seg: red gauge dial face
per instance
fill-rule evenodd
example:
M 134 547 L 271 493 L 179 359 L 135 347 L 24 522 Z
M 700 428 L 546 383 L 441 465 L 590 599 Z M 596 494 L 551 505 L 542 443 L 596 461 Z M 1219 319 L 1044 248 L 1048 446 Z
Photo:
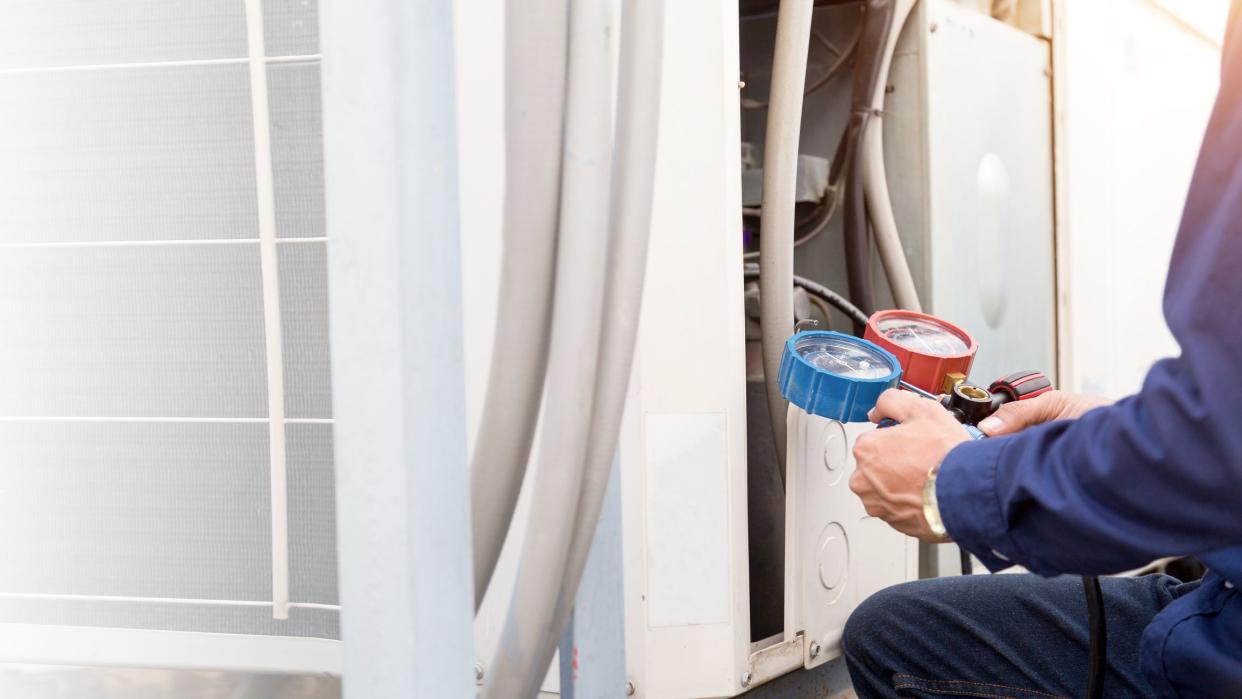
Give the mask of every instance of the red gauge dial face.
M 920 318 L 896 316 L 891 316 L 879 320 L 877 324 L 880 334 L 886 339 L 902 347 L 918 353 L 939 356 L 956 356 L 966 353 L 969 349 L 968 343 L 956 333 L 942 326 Z
M 977 346 L 967 333 L 951 323 L 929 315 L 905 310 L 887 310 L 878 312 L 870 318 L 864 336 L 892 353 L 898 358 L 904 373 L 904 379 L 913 386 L 932 393 L 946 393 L 968 377 Z

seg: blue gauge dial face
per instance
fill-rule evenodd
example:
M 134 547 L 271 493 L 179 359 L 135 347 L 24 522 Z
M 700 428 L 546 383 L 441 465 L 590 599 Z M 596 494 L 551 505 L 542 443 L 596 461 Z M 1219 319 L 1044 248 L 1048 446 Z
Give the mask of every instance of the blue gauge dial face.
M 795 340 L 794 348 L 802 358 L 816 368 L 840 377 L 851 379 L 880 379 L 892 375 L 896 368 L 888 358 L 869 347 L 841 338 L 812 334 Z

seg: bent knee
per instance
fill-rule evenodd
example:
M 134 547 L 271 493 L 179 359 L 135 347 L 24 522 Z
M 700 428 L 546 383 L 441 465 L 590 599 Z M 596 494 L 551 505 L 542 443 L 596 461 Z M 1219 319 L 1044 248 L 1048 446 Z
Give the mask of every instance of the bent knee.
M 908 633 L 911 627 L 909 620 L 923 609 L 925 581 L 915 581 L 901 584 L 880 590 L 867 598 L 852 612 L 843 631 L 842 642 L 844 652 L 857 658 L 872 654 L 874 643 L 892 644 L 902 633 Z

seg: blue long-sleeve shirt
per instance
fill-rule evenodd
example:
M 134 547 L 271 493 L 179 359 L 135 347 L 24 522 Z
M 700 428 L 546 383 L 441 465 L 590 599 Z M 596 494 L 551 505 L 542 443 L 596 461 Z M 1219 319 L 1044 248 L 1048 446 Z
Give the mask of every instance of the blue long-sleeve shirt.
M 993 570 L 1018 563 L 1041 575 L 1110 573 L 1137 567 L 1162 556 L 1196 554 L 1211 570 L 1199 588 L 1166 606 L 1147 628 L 1141 642 L 1142 670 L 1160 696 L 1242 698 L 1242 578 L 1242 4 L 1233 3 L 1225 42 L 1220 92 L 1208 126 L 1184 210 L 1165 288 L 1164 315 L 1183 352 L 1179 357 L 1159 361 L 1150 370 L 1139 393 L 1073 420 L 1053 422 L 1014 435 L 960 445 L 943 461 L 937 482 L 937 500 L 949 535 Z

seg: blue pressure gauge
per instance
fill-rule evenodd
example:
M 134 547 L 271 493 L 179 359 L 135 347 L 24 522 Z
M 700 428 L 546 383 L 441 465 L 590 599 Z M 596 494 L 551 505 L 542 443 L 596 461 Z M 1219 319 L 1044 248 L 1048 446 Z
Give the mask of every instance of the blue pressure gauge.
M 794 334 L 786 343 L 779 371 L 779 386 L 785 398 L 806 412 L 841 422 L 859 422 L 867 420 L 867 414 L 883 391 L 897 386 L 901 376 L 901 367 L 896 357 L 872 342 L 852 336 L 830 331 L 811 331 Z

